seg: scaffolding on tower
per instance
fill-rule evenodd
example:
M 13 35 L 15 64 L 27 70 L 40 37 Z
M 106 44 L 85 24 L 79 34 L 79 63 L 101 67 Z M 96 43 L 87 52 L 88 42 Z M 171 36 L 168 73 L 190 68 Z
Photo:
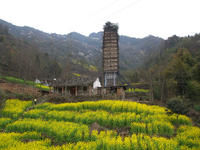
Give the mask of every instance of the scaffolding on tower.
M 104 87 L 108 87 L 117 86 L 118 84 L 119 65 L 119 48 L 118 41 L 119 37 L 118 34 L 118 25 L 110 22 L 107 22 L 104 26 L 103 43 L 103 48 L 102 46 L 103 52 L 103 85 Z

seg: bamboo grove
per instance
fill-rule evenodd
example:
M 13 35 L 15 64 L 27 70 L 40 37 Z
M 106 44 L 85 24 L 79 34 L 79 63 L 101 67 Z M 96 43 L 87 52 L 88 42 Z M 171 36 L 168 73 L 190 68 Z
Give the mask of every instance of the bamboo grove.
M 200 149 L 200 128 L 192 126 L 192 121 L 187 116 L 169 113 L 168 112 L 165 107 L 151 106 L 134 102 L 122 101 L 105 100 L 94 102 L 66 103 L 62 104 L 42 103 L 44 104 L 33 105 L 31 101 L 22 101 L 15 99 L 11 99 L 6 101 L 4 108 L 0 112 L 0 149 L 5 150 L 31 150 L 35 149 L 48 150 L 95 150 L 93 149 L 102 150 L 179 150 L 196 150 Z M 91 125 L 96 122 L 105 129 L 100 131 L 92 130 Z M 124 136 L 118 131 L 121 129 L 127 129 L 128 133 Z

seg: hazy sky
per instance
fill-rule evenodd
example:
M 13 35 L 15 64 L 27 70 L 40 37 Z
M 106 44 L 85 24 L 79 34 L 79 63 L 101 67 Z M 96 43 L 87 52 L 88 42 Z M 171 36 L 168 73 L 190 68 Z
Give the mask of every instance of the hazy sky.
M 74 31 L 88 36 L 92 32 L 98 32 L 103 30 L 103 26 L 107 20 L 119 24 L 119 34 L 128 36 L 141 38 L 149 35 L 153 35 L 166 38 L 175 34 L 179 36 L 183 36 L 192 35 L 196 33 L 200 33 L 200 0 L 1 0 L 0 11 L 0 19 L 7 21 L 20 26 L 30 26 L 43 31 L 50 33 L 66 34 Z

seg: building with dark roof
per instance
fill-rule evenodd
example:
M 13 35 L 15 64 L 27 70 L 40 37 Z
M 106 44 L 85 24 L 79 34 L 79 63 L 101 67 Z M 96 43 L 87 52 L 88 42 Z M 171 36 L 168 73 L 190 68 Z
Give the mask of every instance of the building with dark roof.
M 93 84 L 95 80 L 95 78 L 86 78 L 76 77 L 72 77 L 72 78 L 65 80 L 58 80 L 54 81 L 52 87 L 53 85 L 53 91 L 54 93 L 58 93 L 63 95 L 76 96 L 91 96 L 93 91 Z

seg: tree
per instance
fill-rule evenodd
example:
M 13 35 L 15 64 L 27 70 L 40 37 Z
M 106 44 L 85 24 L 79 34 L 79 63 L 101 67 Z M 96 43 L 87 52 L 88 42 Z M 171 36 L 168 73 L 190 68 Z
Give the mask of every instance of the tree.
M 36 54 L 35 59 L 35 70 L 37 79 L 39 77 L 40 77 L 41 68 L 41 64 L 40 57 L 38 54 Z
M 126 71 L 125 74 L 128 79 L 130 82 L 135 82 L 133 83 L 139 82 L 140 78 L 140 76 L 139 71 L 138 71 L 128 70 L 130 71 Z
M 198 63 L 193 67 L 192 72 L 193 79 L 194 79 L 200 82 L 200 62 Z
M 198 81 L 192 80 L 188 82 L 187 91 L 187 97 L 188 97 L 193 101 L 200 101 L 200 83 Z
M 64 63 L 61 75 L 61 78 L 64 79 L 68 78 L 71 70 L 69 59 L 65 58 L 67 59 L 65 59 L 63 65 Z
M 175 55 L 174 56 L 171 62 L 168 66 L 165 71 L 165 76 L 169 79 L 173 79 L 176 83 L 176 91 L 175 91 L 177 95 L 184 96 L 186 93 L 187 86 L 187 82 L 191 79 L 191 66 L 194 65 L 194 61 L 192 57 L 187 49 L 179 49 Z

